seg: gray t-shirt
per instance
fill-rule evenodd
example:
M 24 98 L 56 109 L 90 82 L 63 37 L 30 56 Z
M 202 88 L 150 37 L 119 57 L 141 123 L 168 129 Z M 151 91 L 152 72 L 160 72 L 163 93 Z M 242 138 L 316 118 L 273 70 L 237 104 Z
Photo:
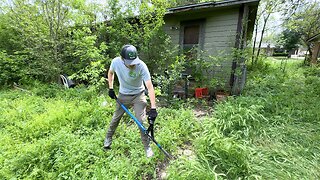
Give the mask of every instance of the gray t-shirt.
M 110 70 L 116 73 L 117 76 L 120 84 L 120 88 L 119 91 L 121 94 L 132 95 L 138 94 L 145 90 L 145 88 L 143 84 L 143 81 L 147 81 L 151 79 L 150 73 L 146 65 L 143 61 L 140 60 L 140 63 L 136 65 L 134 69 L 130 69 L 126 67 L 121 57 L 117 57 L 112 60 L 110 67 Z

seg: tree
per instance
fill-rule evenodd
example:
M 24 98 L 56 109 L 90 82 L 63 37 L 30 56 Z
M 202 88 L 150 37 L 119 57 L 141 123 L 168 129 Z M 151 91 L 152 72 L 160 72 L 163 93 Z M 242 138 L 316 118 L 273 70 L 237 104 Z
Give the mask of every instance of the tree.
M 253 41 L 252 58 L 252 64 L 256 64 L 258 60 L 258 58 L 260 54 L 261 45 L 264 38 L 265 33 L 267 26 L 268 21 L 269 21 L 272 14 L 276 13 L 280 13 L 285 17 L 289 17 L 294 14 L 297 10 L 300 7 L 304 5 L 306 0 L 261 0 L 260 3 L 257 16 L 257 19 L 255 23 L 255 33 Z M 260 40 L 259 42 L 257 54 L 255 54 L 255 50 L 258 37 L 257 37 L 259 28 L 260 30 L 261 28 Z
M 19 68 L 23 69 L 26 74 L 25 77 L 35 78 L 42 77 L 49 77 L 43 72 L 51 72 L 56 68 L 49 69 L 51 62 L 46 61 L 51 57 L 47 50 L 48 48 L 48 44 L 45 40 L 46 35 L 46 31 L 44 28 L 44 21 L 40 15 L 39 17 L 37 6 L 34 5 L 25 0 L 16 0 L 11 2 L 8 6 L 2 8 L 7 10 L 4 12 L 3 17 L 8 20 L 3 24 L 6 30 L 10 36 L 1 36 L 1 41 L 7 42 L 5 47 L 2 48 L 7 51 L 8 55 L 11 55 L 13 59 L 19 59 L 19 56 L 27 56 L 22 64 L 27 64 L 24 66 Z
M 176 57 L 174 48 L 168 35 L 165 34 L 162 27 L 164 23 L 163 17 L 170 2 L 166 0 L 153 0 L 149 1 L 131 0 L 135 3 L 122 3 L 125 1 L 113 0 L 107 1 L 107 5 L 100 6 L 80 0 L 13 0 L 5 5 L 0 3 L 0 27 L 4 29 L 0 34 L 0 46 L 1 58 L 5 59 L 6 65 L 11 64 L 18 67 L 13 69 L 18 69 L 22 71 L 16 79 L 39 80 L 46 82 L 55 81 L 59 74 L 66 73 L 79 80 L 99 84 L 101 81 L 94 81 L 105 69 L 112 57 L 118 56 L 121 48 L 124 44 L 133 44 L 137 46 L 139 51 L 139 57 L 145 60 L 149 67 L 152 74 L 164 74 L 165 70 L 172 68 L 180 57 Z M 20 63 L 11 63 L 18 59 Z M 104 17 L 104 19 L 96 20 L 101 17 Z M 8 78 L 5 83 L 10 83 Z M 11 72 L 7 71 L 6 74 Z
M 175 61 L 175 57 L 172 53 L 171 42 L 169 36 L 164 32 L 163 28 L 164 21 L 163 17 L 169 4 L 166 0 L 154 0 L 150 2 L 143 2 L 127 5 L 129 6 L 122 7 L 120 2 L 113 0 L 108 1 L 109 7 L 109 11 L 106 12 L 105 17 L 107 17 L 107 22 L 105 34 L 107 41 L 107 46 L 110 47 L 107 52 L 112 57 L 117 56 L 121 47 L 125 44 L 132 44 L 137 46 L 140 58 L 144 60 L 150 69 L 152 74 L 159 73 L 163 73 L 165 68 Z
M 311 62 L 312 52 L 313 54 L 312 47 L 312 43 L 307 41 L 309 40 L 308 39 L 320 33 L 320 7 L 319 3 L 315 1 L 311 2 L 307 1 L 307 5 L 300 7 L 296 13 L 289 17 L 286 25 L 291 30 L 299 32 L 301 35 L 302 41 L 307 45 L 309 53 L 309 56 L 305 59 L 305 63 L 316 63 L 316 59 L 312 61 Z
M 65 64 L 81 58 L 73 51 L 76 44 L 82 44 L 78 41 L 85 43 L 89 43 L 86 47 L 87 52 L 96 52 L 94 48 L 89 44 L 93 41 L 85 41 L 85 36 L 91 36 L 93 33 L 79 27 L 93 27 L 95 19 L 95 15 L 91 13 L 95 7 L 86 5 L 84 1 L 72 0 L 38 0 L 34 1 L 24 0 L 12 0 L 11 3 L 1 5 L 0 9 L 2 10 L 0 25 L 5 30 L 0 32 L 0 42 L 5 42 L 0 44 L 0 50 L 4 50 L 10 58 L 19 60 L 23 59 L 18 69 L 22 69 L 25 75 L 19 79 L 35 79 L 48 82 L 56 80 L 57 76 L 65 71 Z M 73 35 L 73 30 L 77 28 L 84 31 L 83 39 L 76 39 Z M 94 39 L 94 46 L 99 46 Z M 90 61 L 95 59 L 88 60 L 84 59 Z
M 278 44 L 284 48 L 289 54 L 289 55 L 293 53 L 291 52 L 299 47 L 300 40 L 300 36 L 302 36 L 298 32 L 287 29 L 281 33 L 280 38 L 278 41 Z
M 278 0 L 263 0 L 265 1 L 261 1 L 261 3 L 259 7 L 257 18 L 257 20 L 255 24 L 255 33 L 253 45 L 252 62 L 252 64 L 256 64 L 258 60 L 258 58 L 260 54 L 261 46 L 263 38 L 266 28 L 267 22 L 268 22 L 271 15 L 272 14 L 276 12 L 278 12 L 281 7 L 281 5 L 286 1 L 282 0 L 280 1 Z M 257 41 L 258 31 L 260 23 L 262 23 L 262 27 L 261 32 L 260 39 L 257 52 L 256 56 L 255 54 L 255 46 Z
M 202 1 L 200 0 L 175 0 L 174 5 L 177 6 L 185 5 L 198 3 Z

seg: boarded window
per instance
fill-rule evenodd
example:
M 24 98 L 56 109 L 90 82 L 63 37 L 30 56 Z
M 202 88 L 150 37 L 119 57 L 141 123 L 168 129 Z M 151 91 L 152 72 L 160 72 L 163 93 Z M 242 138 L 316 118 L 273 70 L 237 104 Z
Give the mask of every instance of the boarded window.
M 199 37 L 200 29 L 200 25 L 193 25 L 191 26 L 186 26 L 184 29 L 184 40 L 183 44 L 199 44 Z
M 182 53 L 185 55 L 185 60 L 190 61 L 194 62 L 198 57 L 198 56 L 203 44 L 204 26 L 205 20 L 203 19 L 199 19 L 197 20 L 187 21 L 181 22 L 180 40 Z M 193 63 L 187 63 L 185 66 L 185 73 L 190 74 L 194 71 L 194 67 L 195 68 Z
M 196 24 L 189 24 L 185 26 L 184 25 L 183 38 L 183 49 L 185 56 L 186 54 L 186 59 L 190 60 L 191 59 L 195 59 L 198 53 L 196 52 L 198 51 L 197 49 L 200 42 L 200 24 L 198 23 Z

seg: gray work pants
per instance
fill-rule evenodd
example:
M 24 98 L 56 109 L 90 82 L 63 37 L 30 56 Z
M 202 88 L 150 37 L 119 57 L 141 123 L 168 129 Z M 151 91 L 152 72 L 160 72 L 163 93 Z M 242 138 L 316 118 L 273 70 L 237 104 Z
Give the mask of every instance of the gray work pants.
M 119 93 L 118 98 L 118 100 L 128 108 L 132 107 L 133 105 L 133 111 L 134 109 L 135 117 L 140 121 L 141 125 L 145 119 L 146 113 L 146 108 L 147 104 L 146 97 L 144 92 L 142 92 L 136 95 L 126 95 Z M 115 131 L 119 124 L 121 118 L 125 112 L 119 104 L 117 102 L 116 106 L 116 110 L 113 115 L 112 119 L 107 132 L 106 137 L 107 139 L 112 140 L 112 137 L 115 132 Z M 147 135 L 139 128 L 142 142 L 144 146 L 145 150 L 149 145 L 149 139 Z

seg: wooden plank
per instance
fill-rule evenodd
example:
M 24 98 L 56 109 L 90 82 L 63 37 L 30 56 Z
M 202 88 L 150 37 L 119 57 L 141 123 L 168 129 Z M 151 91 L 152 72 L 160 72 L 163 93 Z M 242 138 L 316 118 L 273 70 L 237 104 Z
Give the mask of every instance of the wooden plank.
M 239 14 L 228 14 L 224 16 L 219 14 L 215 15 L 213 13 L 213 15 L 206 18 L 207 22 L 212 23 L 230 22 L 233 23 L 237 21 L 238 15 Z
M 211 41 L 211 43 L 207 41 L 206 45 L 208 45 L 216 47 L 230 47 L 230 48 L 234 46 L 231 46 L 235 43 L 233 42 L 228 42 L 224 41 L 224 42 Z
M 205 34 L 205 38 L 212 39 L 227 39 L 230 40 L 228 41 L 233 40 L 237 38 L 235 37 L 237 33 L 235 32 L 237 31 L 229 31 L 225 30 L 227 31 L 216 31 L 206 32 Z
M 236 33 L 237 31 L 237 25 L 235 24 L 231 25 L 215 26 L 208 26 L 207 24 L 205 31 L 206 29 L 206 33 L 215 32 L 232 32 Z
M 228 26 L 229 27 L 235 27 L 233 26 L 237 27 L 237 23 L 233 21 L 220 21 L 218 22 L 211 22 L 213 23 L 206 22 L 206 28 L 215 28 Z
M 219 46 L 234 47 L 234 44 L 235 40 L 233 40 L 226 38 L 223 40 L 219 39 L 221 40 L 213 38 L 211 38 L 209 39 L 209 38 L 204 42 L 205 44 L 203 45 L 208 46 Z
M 226 54 L 230 54 L 232 52 L 232 48 L 224 46 L 211 46 L 209 47 L 204 47 L 204 51 L 208 53 L 207 54 L 215 55 L 219 55 L 221 53 Z
M 228 21 L 235 21 L 233 20 L 237 21 L 238 19 L 239 10 L 237 9 L 233 11 L 217 12 L 215 12 L 211 14 L 210 13 L 207 17 L 207 22 L 208 22 L 212 23 L 211 22 Z

